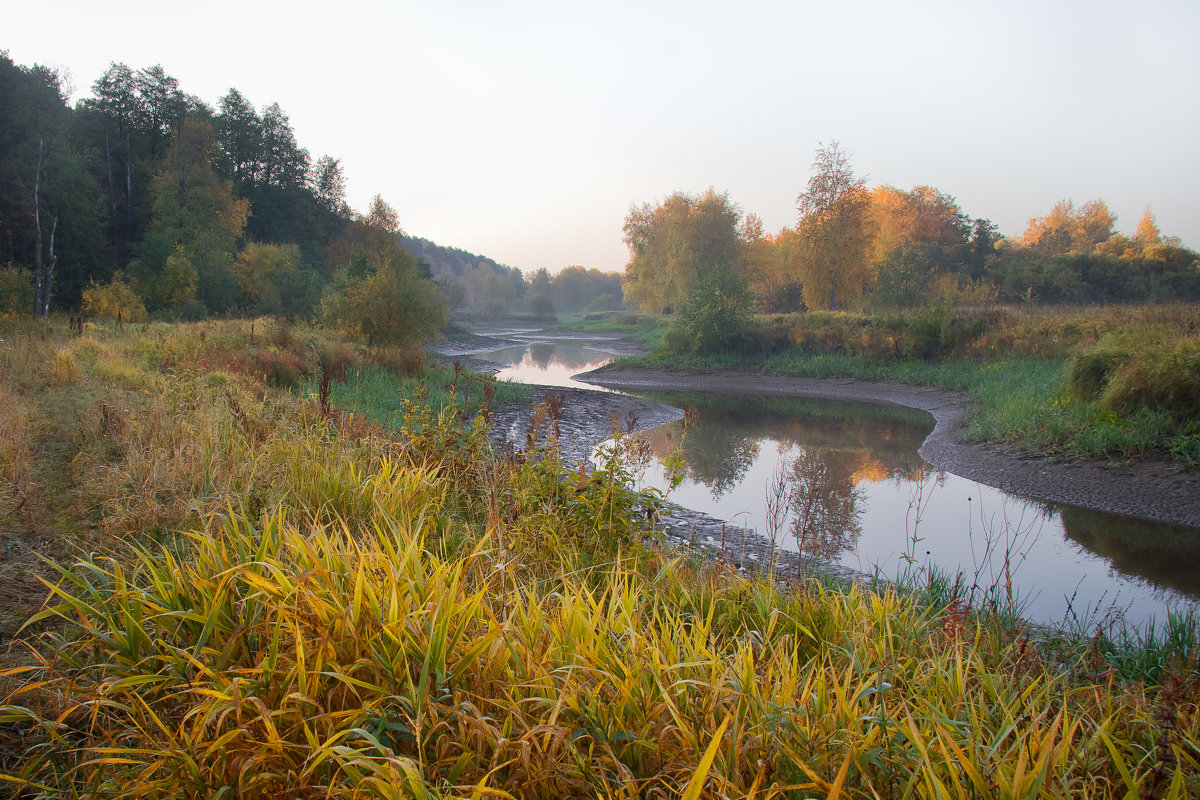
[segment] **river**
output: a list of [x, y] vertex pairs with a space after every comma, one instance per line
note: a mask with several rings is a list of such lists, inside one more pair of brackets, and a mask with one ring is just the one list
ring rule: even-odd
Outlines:
[[[933, 467], [916, 453], [934, 423], [929, 413], [896, 406], [768, 396], [730, 396], [712, 393], [638, 392], [638, 396], [698, 412], [684, 437], [680, 422], [643, 433], [656, 457], [665, 457], [680, 440], [687, 467], [683, 482], [668, 496], [673, 502], [726, 521], [733, 532], [748, 528], [775, 539], [782, 550], [808, 554], [869, 574], [876, 572], [887, 578], [930, 566], [959, 582], [974, 603], [1012, 600], [1027, 619], [1088, 629], [1117, 619], [1141, 626], [1164, 619], [1169, 610], [1200, 610], [1200, 530], [1160, 524], [1019, 497]], [[501, 367], [497, 377], [535, 384], [595, 389], [570, 377], [608, 362], [610, 340], [550, 339], [536, 332], [517, 332], [528, 342], [479, 355]], [[645, 484], [666, 490], [668, 481], [660, 462], [650, 466], [642, 477]]]

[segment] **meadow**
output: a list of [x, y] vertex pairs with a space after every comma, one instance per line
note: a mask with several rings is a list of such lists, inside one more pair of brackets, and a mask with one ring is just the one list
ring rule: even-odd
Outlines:
[[[661, 547], [651, 527], [659, 495], [626, 489], [629, 461], [619, 446], [597, 467], [563, 464], [552, 442], [523, 453], [494, 453], [487, 439], [487, 407], [508, 390], [456, 367], [430, 371], [417, 354], [372, 352], [317, 330], [265, 320], [143, 326], [0, 321], [0, 516], [4, 538], [0, 630], [7, 642], [0, 691], [0, 776], [20, 797], [826, 797], [1188, 797], [1200, 794], [1200, 642], [1190, 619], [1124, 638], [1105, 630], [1063, 632], [1032, 628], [1010, 614], [970, 608], [947, 576], [914, 573], [898, 584], [850, 585], [741, 576], [722, 563]], [[553, 430], [555, 409], [535, 413], [533, 425]]]

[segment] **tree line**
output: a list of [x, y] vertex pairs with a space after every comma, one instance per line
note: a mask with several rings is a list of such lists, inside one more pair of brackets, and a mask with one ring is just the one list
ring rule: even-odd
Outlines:
[[[419, 318], [423, 325], [441, 325], [450, 309], [502, 312], [528, 308], [530, 283], [517, 268], [404, 234], [391, 207], [378, 195], [365, 213], [349, 208], [341, 162], [328, 155], [315, 158], [300, 145], [287, 115], [276, 102], [259, 108], [233, 87], [213, 107], [187, 92], [160, 65], [137, 70], [115, 62], [92, 85], [92, 95], [71, 107], [65, 78], [52, 68], [19, 66], [0, 51], [0, 313], [46, 315], [55, 308], [138, 320], [147, 316], [195, 320], [212, 315], [272, 314], [296, 318], [320, 317], [378, 341], [397, 336]], [[575, 302], [570, 291], [559, 292], [564, 309]], [[614, 279], [587, 298], [613, 290]], [[375, 322], [356, 320], [367, 313]]]
[[[64, 78], [49, 67], [19, 67], [3, 52], [0, 61], [0, 205], [0, 262], [5, 268], [9, 302], [29, 269], [38, 299], [35, 311], [42, 316], [51, 308], [79, 308], [89, 287], [117, 281], [127, 286], [149, 312], [168, 311], [182, 318], [233, 312], [312, 313], [345, 252], [353, 249], [355, 215], [347, 206], [340, 162], [326, 155], [314, 161], [298, 143], [286, 114], [274, 103], [258, 111], [234, 88], [213, 108], [181, 89], [178, 81], [158, 66], [137, 70], [116, 62], [92, 85], [94, 95], [70, 107]], [[280, 283], [269, 290], [262, 283], [270, 275]]]
[[[1032, 219], [1022, 237], [1004, 238], [989, 220], [967, 216], [952, 196], [928, 185], [906, 190], [886, 185], [868, 189], [865, 179], [855, 174], [845, 150], [835, 142], [818, 148], [810, 181], [797, 198], [798, 223], [773, 235], [764, 232], [761, 220], [712, 188], [699, 196], [678, 191], [656, 205], [648, 203], [630, 209], [623, 228], [630, 254], [624, 288], [630, 301], [651, 312], [685, 311], [697, 330], [716, 334], [711, 322], [752, 310], [769, 313], [811, 310], [877, 310], [922, 307], [941, 302], [1014, 302], [1081, 303], [1200, 301], [1200, 257], [1174, 237], [1163, 236], [1148, 209], [1131, 236], [1116, 231], [1116, 218], [1100, 199], [1077, 207], [1068, 199], [1057, 204], [1047, 215]], [[705, 314], [710, 324], [694, 321]]]

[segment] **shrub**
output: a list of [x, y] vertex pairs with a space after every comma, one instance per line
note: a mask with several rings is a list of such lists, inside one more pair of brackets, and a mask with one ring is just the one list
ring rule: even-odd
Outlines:
[[295, 354], [288, 352], [277, 352], [267, 360], [264, 376], [267, 383], [271, 385], [283, 388], [292, 388], [298, 385], [308, 372], [306, 365]]
[[544, 294], [535, 294], [530, 301], [530, 315], [536, 318], [555, 318], [555, 310], [551, 298]]
[[318, 363], [323, 373], [328, 375], [333, 380], [341, 381], [345, 379], [347, 369], [357, 355], [354, 347], [347, 343], [339, 340], [334, 340], [326, 343], [317, 350]]
[[1103, 404], [1108, 408], [1121, 414], [1130, 414], [1141, 408], [1157, 409], [1169, 414], [1176, 422], [1185, 423], [1200, 418], [1200, 336], [1176, 341], [1173, 346], [1156, 347], [1148, 346], [1124, 363], [1118, 364], [1112, 373], [1102, 397]]
[[23, 270], [11, 264], [0, 270], [0, 317], [16, 317], [20, 314], [29, 314], [34, 308], [34, 274], [28, 270]]
[[1106, 336], [1103, 340], [1092, 346], [1078, 352], [1068, 361], [1066, 377], [1068, 388], [1078, 399], [1089, 402], [1098, 398], [1106, 389], [1110, 380], [1120, 366], [1129, 362], [1131, 355], [1129, 347], [1125, 344], [1119, 342], [1116, 337]]
[[92, 281], [82, 294], [82, 309], [85, 314], [93, 318], [100, 317], [138, 323], [145, 321], [147, 317], [146, 309], [141, 299], [125, 281], [123, 273], [116, 273], [110, 282], [102, 285]]
[[184, 301], [179, 307], [178, 312], [180, 320], [195, 322], [203, 320], [207, 318], [209, 314], [208, 307], [199, 299], [194, 297]]
[[951, 310], [945, 306], [922, 311], [912, 316], [907, 326], [902, 347], [904, 354], [910, 358], [930, 360], [940, 356], [943, 350], [943, 340], [952, 320]]
[[397, 345], [404, 347], [414, 346], [443, 329], [447, 321], [446, 302], [432, 281], [422, 277], [412, 256], [406, 253], [369, 265], [367, 274], [360, 276], [347, 271], [328, 290], [322, 303], [322, 317], [344, 334], [365, 338], [368, 344], [375, 346]]
[[696, 346], [694, 337], [689, 333], [677, 327], [671, 327], [663, 334], [662, 341], [662, 346], [668, 351], [674, 353], [687, 353], [694, 352]]
[[14, 316], [31, 313], [33, 306], [34, 289], [32, 272], [9, 265], [0, 270], [0, 316]]
[[584, 312], [592, 313], [604, 311], [620, 311], [624, 306], [622, 298], [616, 294], [606, 293], [598, 296], [585, 306]]
[[740, 274], [727, 265], [719, 264], [694, 280], [681, 311], [680, 327], [692, 336], [697, 350], [703, 352], [743, 348], [749, 324], [752, 299]]
[[368, 350], [367, 360], [396, 375], [403, 376], [412, 375], [421, 370], [425, 363], [425, 356], [419, 344], [373, 347]]
[[792, 346], [792, 318], [786, 315], [773, 315], [755, 319], [751, 328], [750, 337], [755, 347], [765, 354], [774, 354]]

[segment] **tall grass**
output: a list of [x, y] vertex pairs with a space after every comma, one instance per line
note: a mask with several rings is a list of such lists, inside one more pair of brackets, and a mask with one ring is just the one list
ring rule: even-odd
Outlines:
[[21, 397], [6, 386], [0, 386], [0, 521], [20, 512], [30, 487], [26, 485], [29, 480], [32, 466], [33, 422], [34, 411]]
[[[1177, 622], [1164, 642], [1139, 650], [1079, 636], [1057, 640], [928, 594], [743, 579], [721, 564], [692, 564], [647, 543], [647, 507], [657, 500], [629, 492], [618, 448], [599, 467], [571, 468], [550, 447], [492, 458], [481, 426], [463, 426], [461, 405], [411, 404], [398, 435], [324, 418], [315, 403], [244, 374], [198, 367], [214, 339], [248, 334], [215, 326], [206, 334], [151, 328], [48, 343], [40, 352], [46, 365], [57, 348], [71, 347], [79, 372], [69, 391], [87, 425], [71, 428], [81, 483], [60, 488], [92, 497], [89, 513], [109, 533], [71, 556], [64, 546], [46, 577], [47, 605], [26, 624], [21, 645], [9, 653], [0, 718], [0, 776], [27, 797], [935, 797], [1188, 797], [1200, 793], [1200, 697], [1194, 629]], [[139, 377], [129, 385], [97, 385], [96, 366], [106, 362]], [[1158, 673], [1132, 662], [1136, 652], [1168, 655]], [[168, 373], [150, 356], [170, 352]]]
[[[44, 634], [35, 651], [43, 654], [0, 717], [10, 728], [41, 730], [13, 778], [45, 792], [120, 797], [270, 796], [274, 794], [348, 796], [674, 797], [691, 784], [708, 796], [1116, 797], [1140, 794], [1158, 780], [1162, 797], [1191, 797], [1200, 786], [1195, 716], [1176, 713], [1168, 746], [1175, 759], [1159, 779], [1154, 690], [1116, 685], [1081, 661], [1064, 664], [1045, 659], [1027, 637], [1004, 640], [966, 615], [929, 608], [890, 591], [827, 590], [814, 583], [793, 592], [671, 562], [622, 559], [586, 574], [550, 571], [515, 582], [494, 531], [460, 554], [446, 554], [438, 546], [437, 506], [424, 503], [427, 478], [411, 471], [386, 491], [413, 499], [363, 525], [306, 520], [281, 512], [252, 520], [238, 514], [210, 518], [188, 536], [186, 549], [138, 548], [130, 562], [94, 557], [62, 571], [45, 617], [60, 617], [67, 627]], [[1181, 710], [1196, 699], [1194, 677], [1172, 702]]]
[[[379, 436], [370, 436], [366, 417], [349, 413], [322, 421], [319, 407], [296, 394], [317, 395], [303, 383], [303, 376], [329, 368], [335, 390], [348, 371], [373, 372], [394, 387], [403, 381], [368, 361], [380, 355], [331, 337], [321, 330], [267, 319], [170, 325], [162, 323], [118, 326], [114, 323], [87, 323], [80, 335], [70, 330], [65, 319], [34, 322], [0, 321], [0, 560], [0, 575], [8, 588], [0, 607], [0, 635], [11, 634], [40, 599], [38, 553], [68, 554], [73, 547], [104, 552], [116, 547], [113, 539], [134, 532], [140, 537], [165, 536], [235, 502], [252, 514], [281, 502], [291, 484], [295, 449], [319, 423], [344, 427], [346, 436], [325, 432], [325, 439], [339, 442], [338, 461], [363, 471], [380, 458]], [[406, 380], [433, 388], [456, 380], [453, 368], [430, 369]], [[485, 388], [465, 373], [458, 378], [474, 403], [469, 413], [477, 413]], [[496, 403], [505, 397], [503, 386], [494, 391]], [[403, 421], [389, 414], [391, 425]]]

